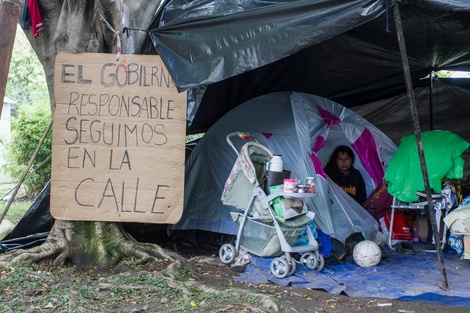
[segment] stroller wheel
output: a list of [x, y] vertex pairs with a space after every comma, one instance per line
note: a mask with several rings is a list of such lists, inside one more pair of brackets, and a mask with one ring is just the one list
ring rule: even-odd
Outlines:
[[296, 269], [296, 262], [294, 258], [290, 258], [290, 262], [288, 261], [286, 256], [284, 255], [280, 257], [286, 261], [289, 267], [288, 275], [286, 276], [289, 276], [295, 273]]
[[278, 278], [284, 278], [288, 276], [290, 268], [289, 267], [287, 260], [283, 258], [278, 257], [274, 259], [273, 259], [271, 263], [270, 267], [272, 274]]
[[311, 269], [313, 269], [317, 268], [318, 264], [318, 258], [313, 254], [309, 252], [303, 254], [300, 259], [300, 263]]
[[227, 244], [229, 243], [222, 245], [220, 249], [219, 250], [219, 257], [222, 263], [227, 264], [229, 264], [233, 262], [235, 258], [237, 253], [236, 254], [235, 247], [231, 244]]
[[316, 268], [317, 271], [321, 271], [324, 267], [325, 265], [325, 261], [323, 255], [322, 255], [317, 251], [319, 250], [315, 251], [315, 255], [318, 261], [318, 264]]
[[291, 264], [289, 264], [289, 271], [287, 276], [289, 276], [295, 273], [296, 269], [296, 263], [294, 259], [293, 258]]

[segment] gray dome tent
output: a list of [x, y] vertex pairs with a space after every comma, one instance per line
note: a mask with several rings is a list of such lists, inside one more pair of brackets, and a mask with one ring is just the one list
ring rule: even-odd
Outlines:
[[354, 112], [330, 100], [313, 95], [293, 92], [279, 92], [258, 97], [246, 102], [229, 112], [210, 128], [190, 155], [186, 163], [185, 201], [182, 219], [176, 224], [172, 226], [172, 230], [188, 230], [195, 229], [227, 234], [235, 234], [238, 228], [231, 218], [229, 213], [235, 209], [222, 205], [221, 198], [224, 185], [237, 156], [226, 141], [226, 135], [238, 131], [249, 132], [275, 154], [282, 155], [285, 168], [291, 171], [291, 176], [303, 180], [308, 176], [316, 176], [318, 196], [308, 204], [315, 213], [315, 225], [325, 233], [343, 242], [353, 233], [360, 232], [368, 239], [377, 235], [378, 226], [376, 221], [369, 213], [326, 177], [322, 167], [335, 147], [341, 143], [353, 147], [357, 156], [354, 166], [361, 171], [365, 179], [368, 193], [383, 180], [384, 164], [388, 163], [396, 149], [396, 145], [378, 129]]

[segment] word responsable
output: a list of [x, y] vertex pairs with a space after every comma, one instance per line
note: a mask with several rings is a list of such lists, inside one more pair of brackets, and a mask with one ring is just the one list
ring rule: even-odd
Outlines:
[[[97, 117], [101, 116], [120, 117], [130, 117], [154, 119], [172, 119], [173, 107], [174, 104], [172, 99], [164, 99], [161, 97], [149, 96], [131, 95], [127, 92], [126, 94], [92, 93], [86, 93], [73, 91], [69, 93], [68, 106], [68, 114], [76, 114], [82, 116], [90, 116]], [[104, 87], [99, 90], [108, 90], [114, 87], [128, 91], [133, 87], [153, 87], [168, 88], [173, 87], [171, 78], [168, 73], [157, 66], [144, 66], [134, 62], [129, 64], [123, 64], [107, 63], [102, 66], [101, 71], [99, 84]], [[62, 64], [61, 79], [61, 84], [95, 85], [97, 82], [85, 77], [83, 65], [66, 64]]]
[[[174, 119], [175, 105], [174, 100], [156, 96], [152, 94], [148, 95], [133, 94], [128, 92], [134, 87], [144, 88], [148, 87], [173, 88], [171, 77], [168, 73], [157, 66], [140, 65], [134, 61], [128, 64], [118, 63], [106, 63], [102, 65], [100, 74], [93, 77], [99, 77], [100, 93], [88, 93], [73, 91], [69, 92], [66, 112], [68, 116], [65, 125], [65, 144], [100, 144], [118, 147], [126, 147], [130, 144], [135, 146], [144, 145], [163, 146], [168, 140], [165, 134], [165, 121]], [[62, 64], [60, 80], [63, 85], [96, 85], [95, 81], [86, 75], [84, 65]], [[115, 118], [125, 118], [127, 122], [117, 122]], [[122, 94], [116, 94], [123, 90], [127, 91]], [[112, 90], [108, 93], [101, 91]]]

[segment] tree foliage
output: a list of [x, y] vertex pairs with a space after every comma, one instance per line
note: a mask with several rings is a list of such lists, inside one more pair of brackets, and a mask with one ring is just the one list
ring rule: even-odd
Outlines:
[[10, 67], [6, 89], [6, 96], [18, 103], [12, 110], [13, 117], [17, 115], [17, 108], [22, 105], [30, 105], [34, 103], [45, 104], [49, 104], [49, 94], [43, 67], [22, 30], [18, 29], [16, 36]]
[[[24, 171], [27, 167], [32, 156], [35, 150], [50, 122], [51, 118], [50, 108], [48, 103], [33, 103], [33, 104], [20, 106], [17, 117], [12, 118], [12, 139], [10, 143], [7, 143], [7, 164], [4, 170], [16, 180], [19, 180], [22, 176]], [[48, 159], [51, 155], [51, 147], [52, 137], [51, 132], [49, 132], [36, 157], [32, 164], [29, 177], [23, 182], [28, 196], [33, 197], [37, 195], [44, 187], [50, 179], [51, 175], [51, 163]]]

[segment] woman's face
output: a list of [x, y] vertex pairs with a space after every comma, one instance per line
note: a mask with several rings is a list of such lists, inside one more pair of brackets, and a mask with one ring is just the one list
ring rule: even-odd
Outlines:
[[336, 159], [336, 162], [338, 169], [346, 175], [349, 171], [351, 167], [352, 163], [352, 161], [351, 157], [349, 157], [347, 153], [343, 152], [339, 152]]

